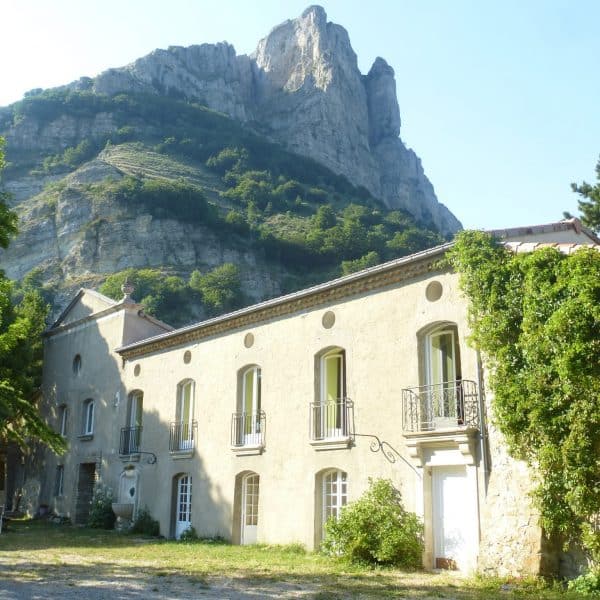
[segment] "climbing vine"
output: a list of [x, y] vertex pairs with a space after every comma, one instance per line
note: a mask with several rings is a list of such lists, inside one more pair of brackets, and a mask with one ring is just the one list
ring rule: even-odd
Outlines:
[[484, 232], [465, 231], [459, 234], [448, 258], [459, 274], [461, 288], [469, 300], [469, 315], [473, 343], [482, 353], [490, 368], [490, 386], [494, 393], [493, 406], [496, 424], [505, 436], [512, 455], [528, 462], [536, 478], [533, 497], [541, 516], [541, 524], [549, 535], [558, 535], [566, 542], [578, 540], [583, 543], [597, 566], [600, 562], [600, 315], [600, 251], [582, 248], [571, 255], [566, 255], [553, 248], [543, 248], [527, 253], [516, 254]]

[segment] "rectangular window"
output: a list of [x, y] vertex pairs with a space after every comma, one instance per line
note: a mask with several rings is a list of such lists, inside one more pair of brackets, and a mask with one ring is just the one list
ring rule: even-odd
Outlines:
[[64, 488], [64, 466], [59, 464], [56, 468], [55, 485], [54, 496], [63, 496]]

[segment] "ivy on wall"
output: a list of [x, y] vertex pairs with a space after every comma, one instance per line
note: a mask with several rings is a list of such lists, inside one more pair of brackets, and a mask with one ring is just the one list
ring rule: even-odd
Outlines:
[[596, 564], [600, 563], [600, 531], [598, 521], [600, 513], [600, 252], [593, 249], [581, 249], [571, 255], [565, 255], [553, 248], [544, 248], [525, 254], [515, 254], [484, 232], [465, 231], [459, 234], [448, 258], [459, 274], [461, 288], [469, 300], [469, 315], [473, 343], [482, 353], [490, 368], [490, 386], [494, 394], [493, 406], [496, 424], [505, 436], [512, 455], [528, 462], [535, 477], [534, 500], [540, 512], [542, 526], [549, 535], [559, 535], [564, 542], [581, 541]]

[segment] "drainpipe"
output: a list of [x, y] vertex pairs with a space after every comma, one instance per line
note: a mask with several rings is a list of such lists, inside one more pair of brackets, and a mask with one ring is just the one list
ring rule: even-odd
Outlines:
[[483, 389], [482, 368], [483, 370], [480, 352], [477, 349], [477, 374], [478, 398], [480, 421], [480, 448], [483, 466], [484, 486], [485, 495], [487, 496], [488, 482], [488, 454], [485, 431], [486, 431], [484, 420], [485, 410]]

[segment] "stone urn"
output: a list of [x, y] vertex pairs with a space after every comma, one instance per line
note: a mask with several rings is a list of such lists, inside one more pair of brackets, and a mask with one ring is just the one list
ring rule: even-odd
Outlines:
[[119, 518], [129, 521], [132, 519], [134, 504], [132, 503], [112, 503], [112, 509], [115, 515]]

